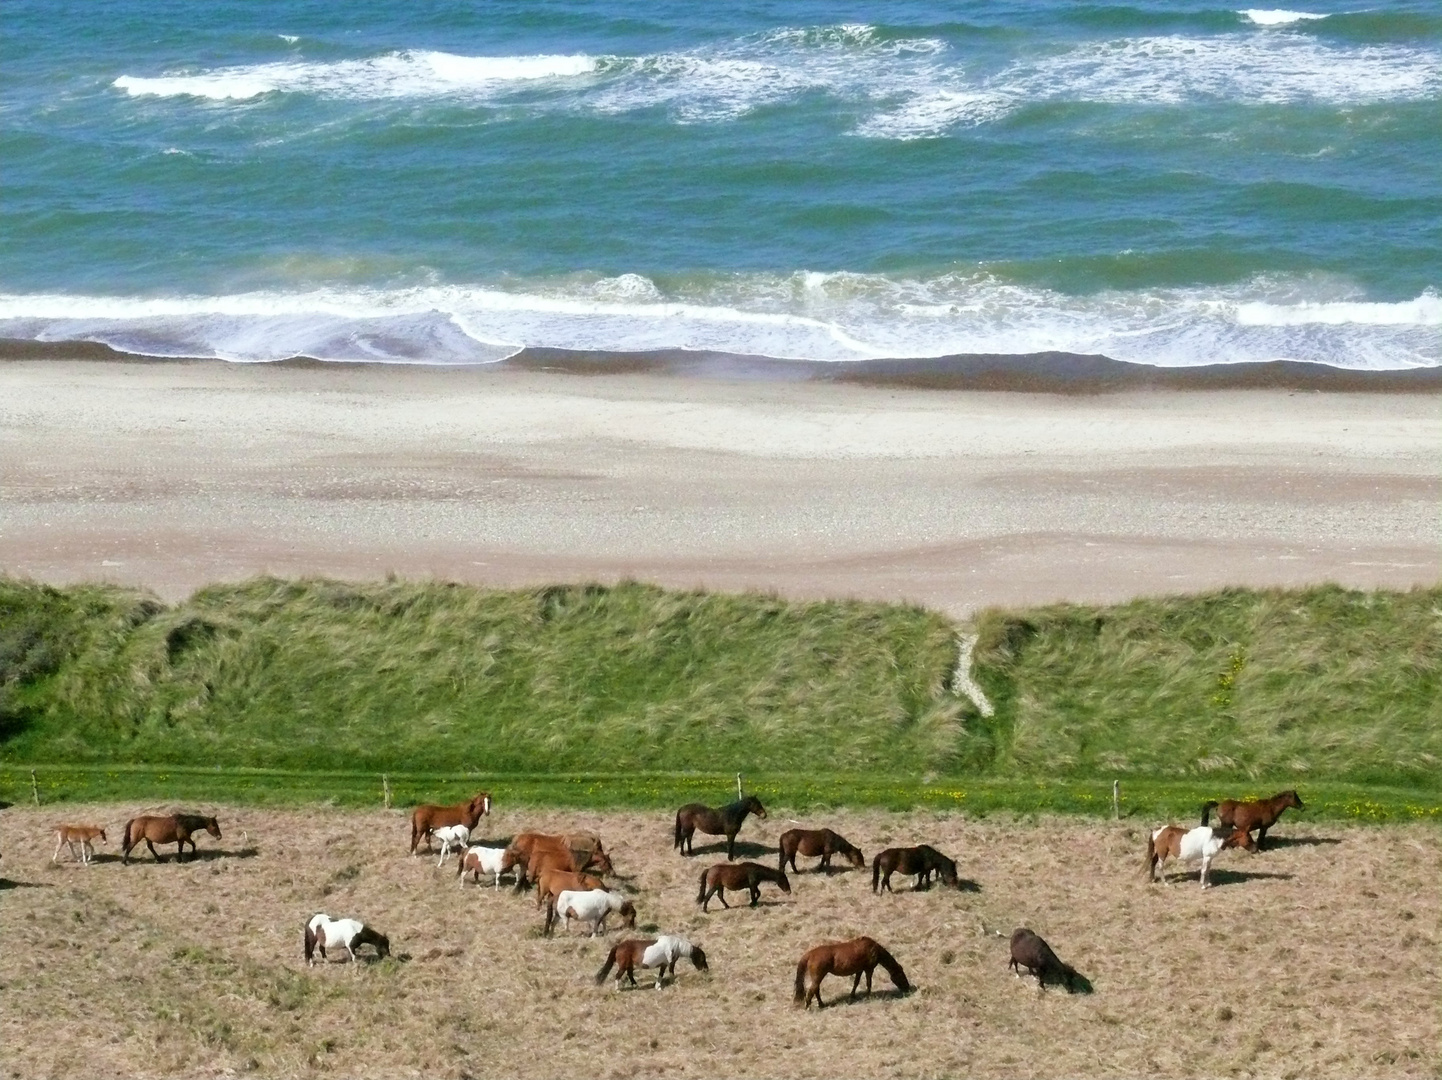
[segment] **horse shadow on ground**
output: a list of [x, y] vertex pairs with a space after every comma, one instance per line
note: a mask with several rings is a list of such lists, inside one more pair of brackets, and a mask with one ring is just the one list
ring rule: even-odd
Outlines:
[[[919, 891], [928, 892], [938, 888], [953, 887], [958, 891], [968, 893], [979, 893], [983, 890], [981, 884], [971, 879], [958, 878], [955, 886], [946, 886], [938, 880], [934, 880], [928, 884], [915, 886], [905, 891], [914, 892]], [[903, 891], [894, 889], [891, 891]]]
[[900, 1000], [918, 991], [916, 987], [904, 991], [893, 986], [885, 989], [875, 989], [869, 995], [863, 990], [858, 992], [855, 997], [851, 997], [847, 991], [841, 991], [821, 1008], [828, 1009], [845, 1006], [861, 1006], [875, 999], [886, 1000]]
[[[1294, 875], [1288, 873], [1266, 872], [1260, 871], [1254, 872], [1219, 869], [1214, 868], [1209, 873], [1208, 882], [1213, 887], [1224, 886], [1244, 883], [1251, 880], [1292, 880]], [[1180, 876], [1172, 876], [1167, 879], [1172, 884], [1188, 883], [1199, 880], [1199, 872]]]
[[[733, 850], [735, 856], [741, 858], [752, 858], [769, 855], [774, 857], [777, 853], [775, 845], [765, 845], [750, 841], [736, 840]], [[691, 851], [692, 855], [720, 854], [725, 856], [726, 850], [726, 845], [724, 840], [714, 843], [695, 846]]]
[[42, 882], [18, 881], [4, 878], [0, 878], [0, 891], [6, 891], [25, 888], [53, 888], [53, 884]]
[[[248, 859], [257, 857], [260, 853], [258, 847], [252, 846], [231, 850], [216, 848], [199, 849], [195, 852], [187, 852], [180, 864], [189, 865], [194, 862], [210, 862], [225, 858]], [[132, 850], [130, 857], [130, 863], [153, 863], [158, 862], [145, 850], [143, 856]], [[123, 862], [123, 855], [107, 853], [102, 855], [97, 853], [92, 862]], [[175, 852], [161, 854], [159, 862], [168, 864], [176, 862], [177, 856]]]
[[1341, 838], [1329, 837], [1302, 837], [1268, 836], [1264, 846], [1259, 849], [1259, 853], [1264, 853], [1271, 850], [1295, 847], [1306, 847], [1328, 845], [1338, 845], [1342, 843]]

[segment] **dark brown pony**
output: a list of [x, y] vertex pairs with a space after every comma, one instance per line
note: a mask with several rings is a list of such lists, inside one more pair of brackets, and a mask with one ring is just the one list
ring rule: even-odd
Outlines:
[[156, 860], [160, 862], [160, 857], [153, 844], [177, 843], [176, 862], [183, 861], [184, 846], [189, 843], [194, 857], [197, 848], [191, 834], [205, 831], [218, 840], [222, 835], [216, 818], [190, 814], [177, 814], [165, 816], [142, 816], [131, 819], [126, 823], [122, 848], [122, 863], [127, 865], [130, 851], [143, 840]]
[[825, 1007], [820, 992], [821, 981], [828, 974], [854, 977], [850, 997], [854, 1001], [861, 978], [865, 975], [867, 995], [871, 994], [873, 971], [879, 965], [884, 967], [899, 992], [906, 993], [912, 989], [903, 969], [890, 952], [871, 938], [862, 936], [848, 941], [827, 943], [814, 947], [803, 956], [797, 966], [794, 991], [794, 1004], [807, 1009], [813, 997], [820, 1008]]
[[764, 882], [773, 882], [785, 893], [789, 894], [791, 890], [786, 873], [748, 860], [737, 864], [718, 863], [705, 870], [701, 875], [697, 901], [707, 912], [710, 897], [715, 896], [725, 908], [730, 909], [724, 898], [724, 891], [728, 888], [737, 891], [744, 889], [749, 892], [751, 908], [757, 906], [759, 899], [759, 885]]
[[955, 862], [927, 844], [914, 847], [885, 849], [873, 859], [873, 892], [892, 891], [889, 879], [893, 873], [918, 876], [913, 891], [930, 886], [932, 873], [937, 873], [944, 884], [955, 887], [959, 884]]
[[688, 804], [678, 810], [676, 816], [673, 848], [680, 849], [683, 855], [693, 855], [693, 834], [697, 831], [711, 835], [725, 835], [727, 843], [727, 860], [733, 858], [735, 837], [747, 815], [751, 813], [764, 820], [768, 815], [756, 796], [748, 796], [718, 809], [698, 803]]
[[829, 871], [831, 857], [835, 854], [843, 855], [854, 868], [861, 868], [866, 864], [862, 852], [837, 833], [830, 829], [811, 830], [793, 829], [785, 832], [779, 837], [780, 869], [784, 870], [789, 862], [791, 869], [797, 871], [796, 858], [798, 854], [809, 857], [820, 856], [819, 871]]
[[414, 857], [419, 842], [423, 837], [426, 841], [428, 851], [432, 850], [431, 833], [434, 829], [463, 824], [469, 829], [474, 829], [482, 816], [490, 813], [491, 799], [488, 792], [480, 792], [470, 800], [450, 806], [441, 806], [426, 804], [417, 806], [412, 813], [410, 852]]
[[1223, 826], [1250, 833], [1255, 829], [1258, 833], [1256, 841], [1259, 850], [1265, 840], [1268, 829], [1276, 823], [1285, 809], [1294, 808], [1300, 811], [1304, 809], [1303, 803], [1295, 790], [1286, 790], [1269, 799], [1243, 802], [1234, 800], [1208, 801], [1203, 809], [1216, 808], [1218, 820]]
[[1011, 935], [1009, 968], [1020, 978], [1021, 968], [1025, 968], [1037, 978], [1039, 986], [1044, 990], [1048, 981], [1061, 982], [1069, 992], [1085, 987], [1085, 980], [1070, 966], [1062, 962], [1044, 940], [1028, 928], [1019, 928]]

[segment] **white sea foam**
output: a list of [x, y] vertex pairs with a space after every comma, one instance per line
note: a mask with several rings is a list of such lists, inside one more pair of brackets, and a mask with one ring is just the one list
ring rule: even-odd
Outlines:
[[299, 40], [299, 35], [283, 34], [277, 34], [278, 37], [289, 44], [296, 44]]
[[1247, 9], [1237, 12], [1257, 25], [1268, 26], [1286, 25], [1302, 21], [1326, 19], [1328, 15], [1293, 11], [1282, 9]]
[[687, 349], [818, 360], [1056, 351], [1095, 354], [1163, 367], [1294, 358], [1360, 370], [1442, 365], [1442, 298], [1430, 292], [1406, 302], [1377, 302], [1350, 295], [1337, 281], [1261, 279], [1228, 287], [1109, 292], [1079, 297], [1005, 282], [985, 274], [953, 274], [929, 280], [893, 279], [880, 274], [816, 273], [731, 275], [692, 281], [668, 292], [640, 274], [590, 281], [540, 280], [512, 289], [440, 286], [400, 290], [339, 289], [154, 299], [49, 295], [0, 295], [0, 336], [53, 340], [95, 340], [132, 352], [256, 361], [308, 354], [322, 359], [422, 363], [479, 363], [497, 360], [525, 346], [625, 352], [660, 349]]

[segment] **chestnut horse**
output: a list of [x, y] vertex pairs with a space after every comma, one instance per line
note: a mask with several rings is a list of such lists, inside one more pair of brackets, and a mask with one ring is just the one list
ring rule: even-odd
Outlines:
[[762, 882], [773, 882], [786, 894], [792, 892], [785, 872], [753, 862], [745, 861], [737, 864], [718, 863], [705, 870], [700, 877], [700, 885], [696, 902], [702, 905], [704, 911], [708, 910], [709, 899], [713, 896], [719, 899], [725, 909], [731, 907], [724, 899], [724, 890], [728, 888], [737, 891], [744, 889], [749, 892], [751, 908], [757, 906], [759, 899], [759, 887]]
[[855, 999], [861, 978], [865, 975], [867, 995], [871, 995], [873, 971], [879, 965], [884, 967], [899, 992], [906, 993], [913, 989], [902, 967], [890, 952], [871, 938], [863, 936], [848, 941], [827, 943], [814, 947], [803, 956], [797, 966], [794, 990], [794, 1004], [808, 1009], [813, 997], [820, 1008], [825, 1007], [820, 992], [821, 981], [826, 975], [853, 976], [850, 998]]
[[130, 851], [143, 840], [156, 860], [160, 862], [160, 857], [153, 844], [177, 843], [176, 862], [182, 862], [184, 847], [187, 843], [192, 847], [193, 858], [197, 849], [192, 834], [204, 831], [219, 840], [222, 835], [216, 818], [190, 814], [177, 814], [165, 816], [139, 816], [128, 821], [125, 827], [122, 854], [122, 863], [127, 865]]
[[481, 816], [490, 814], [491, 800], [489, 792], [481, 792], [468, 801], [449, 806], [426, 804], [417, 806], [412, 813], [410, 851], [412, 856], [416, 855], [418, 843], [422, 837], [426, 840], [428, 852], [433, 851], [430, 834], [437, 828], [459, 824], [474, 830]]
[[56, 827], [57, 844], [52, 859], [52, 863], [58, 862], [58, 857], [62, 847], [68, 846], [72, 859], [88, 866], [94, 855], [93, 841], [98, 840], [102, 843], [109, 843], [104, 827], [89, 825], [61, 824]]
[[913, 891], [929, 886], [932, 872], [937, 873], [944, 884], [954, 886], [959, 884], [955, 862], [927, 844], [914, 847], [885, 849], [873, 859], [873, 891], [893, 891], [889, 881], [893, 873], [918, 876]]
[[795, 858], [798, 854], [810, 857], [820, 856], [819, 871], [829, 871], [831, 855], [840, 854], [855, 868], [862, 868], [866, 864], [862, 852], [837, 833], [830, 829], [811, 830], [793, 829], [785, 832], [779, 837], [780, 869], [785, 870], [788, 863], [793, 871], [798, 871]]
[[768, 816], [759, 799], [754, 796], [747, 797], [719, 808], [714, 808], [698, 803], [688, 804], [679, 808], [676, 815], [673, 848], [680, 849], [683, 855], [694, 855], [693, 834], [697, 831], [711, 835], [725, 835], [727, 843], [727, 860], [733, 859], [735, 838], [747, 814], [754, 814], [763, 821]]
[[1217, 819], [1222, 825], [1249, 833], [1257, 831], [1256, 843], [1258, 851], [1264, 843], [1268, 829], [1276, 823], [1285, 809], [1294, 808], [1300, 811], [1304, 809], [1303, 803], [1295, 790], [1285, 790], [1269, 799], [1243, 802], [1234, 800], [1209, 801], [1203, 809], [1216, 808]]
[[603, 985], [612, 967], [616, 967], [616, 990], [620, 989], [622, 978], [627, 978], [633, 987], [637, 985], [634, 970], [637, 966], [657, 969], [656, 989], [661, 990], [663, 977], [668, 973], [674, 978], [676, 961], [689, 957], [696, 969], [703, 972], [708, 970], [708, 962], [703, 950], [683, 937], [675, 935], [664, 935], [657, 939], [627, 939], [612, 947], [604, 964], [595, 977], [596, 985]]

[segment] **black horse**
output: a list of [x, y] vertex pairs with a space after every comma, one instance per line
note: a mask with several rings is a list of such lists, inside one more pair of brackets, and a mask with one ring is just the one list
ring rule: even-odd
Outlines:
[[873, 892], [892, 891], [889, 881], [893, 873], [918, 876], [913, 890], [930, 886], [932, 872], [938, 874], [944, 885], [959, 886], [955, 861], [943, 855], [931, 846], [925, 844], [914, 847], [885, 849], [873, 859]]
[[753, 813], [759, 818], [765, 819], [767, 814], [760, 801], [754, 796], [749, 796], [717, 809], [699, 803], [687, 804], [678, 810], [676, 816], [673, 848], [680, 849], [685, 856], [693, 854], [693, 835], [696, 830], [711, 835], [725, 835], [727, 842], [727, 860], [733, 858], [735, 837], [747, 815]]

